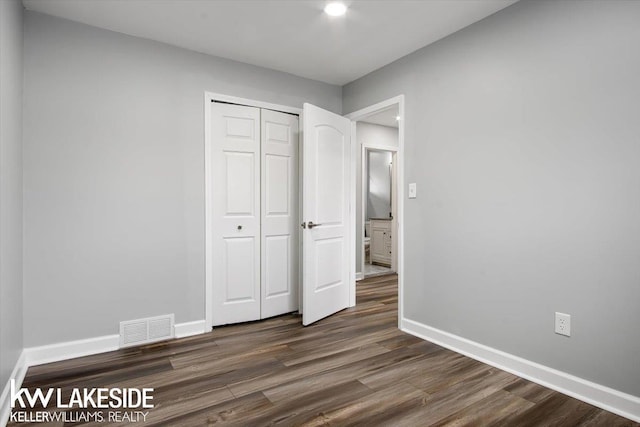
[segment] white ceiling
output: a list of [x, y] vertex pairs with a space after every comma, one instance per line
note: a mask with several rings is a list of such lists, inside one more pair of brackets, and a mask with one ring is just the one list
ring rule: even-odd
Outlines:
[[397, 103], [393, 106], [375, 113], [365, 118], [359, 121], [396, 128], [400, 127], [397, 118], [399, 114], [399, 109]]
[[26, 9], [56, 16], [123, 33], [159, 41], [200, 52], [277, 70], [334, 84], [343, 85], [477, 21], [517, 1], [511, 0], [345, 0], [349, 7], [346, 15], [340, 18], [330, 17], [322, 12], [327, 0], [22, 0]]

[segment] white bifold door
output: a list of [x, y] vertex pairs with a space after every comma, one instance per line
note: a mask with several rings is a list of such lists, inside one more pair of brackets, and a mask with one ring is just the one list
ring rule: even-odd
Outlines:
[[299, 210], [298, 193], [298, 144], [299, 122], [298, 117], [290, 114], [263, 109], [261, 115], [262, 152], [261, 157], [261, 204], [262, 216], [261, 239], [261, 317], [265, 318], [298, 310], [299, 270], [299, 229], [298, 214]]
[[212, 250], [213, 305], [212, 310], [213, 326], [260, 319], [298, 310], [298, 270], [299, 262], [298, 239], [298, 117], [290, 114], [252, 107], [213, 102], [211, 110]]

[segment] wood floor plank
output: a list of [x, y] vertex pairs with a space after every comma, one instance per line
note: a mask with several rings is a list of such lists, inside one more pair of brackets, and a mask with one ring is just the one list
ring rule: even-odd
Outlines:
[[254, 425], [258, 426], [269, 425], [277, 425], [298, 426], [306, 424], [309, 420], [321, 417], [326, 413], [331, 411], [355, 399], [364, 398], [372, 394], [372, 390], [357, 381], [348, 381], [335, 385], [311, 390], [307, 393], [294, 399], [289, 399], [273, 406], [270, 410], [252, 418], [245, 419], [247, 425]]
[[[299, 315], [289, 314], [260, 321], [214, 328], [210, 333], [28, 368], [25, 387], [62, 387], [63, 396], [69, 396], [73, 387], [153, 387], [154, 406], [143, 426], [261, 426], [274, 425], [297, 426], [397, 426], [465, 425], [627, 427], [640, 427], [633, 422], [402, 332], [397, 328], [397, 275], [375, 277], [357, 283], [357, 305], [304, 328]], [[132, 424], [114, 422], [93, 424], [97, 426], [123, 426]], [[88, 427], [92, 423], [72, 422], [64, 425]], [[13, 423], [10, 427], [32, 425]]]
[[499, 391], [505, 386], [515, 381], [518, 378], [504, 371], [493, 368], [488, 370], [482, 371], [461, 381], [450, 387], [444, 388], [435, 393], [431, 394], [428, 407], [428, 412], [423, 415], [422, 419], [425, 425], [429, 425], [434, 424], [469, 406], [474, 404], [486, 398]]
[[[503, 390], [499, 390], [483, 399], [472, 404], [436, 423], [431, 425], [435, 427], [450, 426], [471, 426], [484, 425], [482, 426], [501, 424], [509, 417], [515, 414], [521, 414], [531, 407], [535, 406], [535, 404]], [[518, 426], [521, 424], [513, 424]]]
[[319, 414], [314, 418], [307, 421], [304, 425], [309, 427], [324, 426], [370, 426], [379, 425], [385, 413], [395, 413], [399, 407], [404, 405], [412, 407], [424, 407], [430, 398], [427, 394], [404, 382], [399, 382], [389, 387], [374, 392], [361, 398], [346, 400], [336, 409]]
[[520, 378], [517, 379], [517, 380], [505, 388], [505, 390], [532, 402], [539, 403], [556, 393], [552, 390], [542, 386]]
[[582, 427], [594, 427], [598, 426], [617, 427], [632, 427], [637, 426], [637, 424], [625, 418], [616, 415], [606, 411], [600, 410], [595, 413], [590, 417], [582, 421], [581, 424]]
[[238, 398], [221, 402], [211, 402], [210, 406], [200, 410], [181, 414], [170, 419], [157, 423], [152, 424], [153, 426], [180, 427], [209, 426], [214, 425], [237, 426], [248, 425], [245, 420], [249, 418], [253, 418], [272, 409], [273, 405], [261, 392], [257, 392]]
[[[354, 378], [352, 369], [360, 363], [366, 363], [378, 367], [385, 363], [376, 364], [377, 359], [385, 357], [390, 351], [380, 346], [372, 345], [370, 349], [354, 349], [290, 367], [286, 372], [267, 375], [259, 379], [230, 383], [229, 388], [237, 397], [260, 390], [269, 393], [271, 400], [279, 398], [275, 395], [279, 393], [288, 394], [294, 388], [305, 390], [307, 386], [314, 385], [310, 380], [320, 381], [325, 378], [316, 375], [332, 376], [336, 381], [326, 380], [325, 384], [333, 384], [337, 381]], [[393, 355], [384, 359], [389, 360]]]
[[509, 418], [509, 422], [523, 427], [544, 425], [549, 427], [553, 426], [580, 425], [590, 419], [593, 419], [601, 410], [593, 406], [564, 395], [555, 393], [531, 407], [530, 410], [526, 411]]
[[[181, 417], [185, 414], [194, 413], [211, 407], [211, 402], [224, 403], [235, 399], [235, 396], [225, 387], [210, 389], [194, 394], [176, 394], [174, 399], [164, 398], [149, 412], [145, 420], [145, 425], [154, 425], [170, 421]], [[131, 426], [131, 422], [122, 422], [118, 423], [108, 423], [113, 427], [120, 427]], [[98, 426], [104, 425], [104, 423], [87, 424], [87, 425]]]

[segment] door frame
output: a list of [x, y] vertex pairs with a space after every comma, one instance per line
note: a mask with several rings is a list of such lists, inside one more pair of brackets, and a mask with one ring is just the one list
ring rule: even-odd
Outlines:
[[[380, 149], [393, 152], [396, 159], [395, 170], [397, 196], [396, 203], [397, 214], [395, 235], [397, 236], [397, 256], [396, 271], [398, 275], [398, 326], [403, 317], [404, 261], [404, 156], [405, 134], [405, 96], [401, 94], [347, 114], [344, 116], [352, 121], [351, 131], [353, 144], [353, 174], [355, 179], [356, 155], [363, 155], [356, 152], [357, 147], [356, 122], [361, 120], [372, 114], [397, 104], [400, 118], [398, 125], [398, 147], [387, 146], [372, 144], [363, 144], [363, 149], [369, 148]], [[356, 299], [355, 265], [356, 261], [355, 251], [352, 251], [352, 263], [353, 278], [350, 291], [350, 305], [355, 307]], [[352, 216], [353, 242], [354, 249], [356, 240], [355, 232], [364, 232], [364, 208], [362, 216], [362, 230], [356, 230], [355, 210]], [[353, 182], [351, 199], [355, 207], [356, 197], [356, 183], [354, 178]]]
[[[267, 109], [298, 115], [299, 119], [299, 153], [298, 158], [299, 174], [301, 170], [302, 136], [302, 109], [294, 107], [276, 104], [244, 98], [205, 91], [204, 96], [204, 140], [205, 172], [204, 176], [205, 200], [205, 332], [210, 331], [213, 326], [213, 264], [211, 256], [213, 248], [212, 233], [213, 226], [212, 209], [212, 175], [211, 154], [212, 150], [211, 143], [211, 103], [216, 101], [227, 103]], [[299, 233], [299, 260], [302, 261], [302, 233]], [[299, 268], [299, 283], [302, 279], [302, 268]], [[301, 186], [299, 186], [299, 200], [302, 200]], [[299, 293], [299, 308], [301, 309], [300, 297]], [[302, 216], [299, 208], [299, 218]]]

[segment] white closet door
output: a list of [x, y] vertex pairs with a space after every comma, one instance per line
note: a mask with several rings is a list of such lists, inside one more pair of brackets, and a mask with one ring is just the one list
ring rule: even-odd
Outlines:
[[262, 198], [262, 247], [261, 278], [262, 312], [261, 317], [265, 318], [294, 311], [298, 309], [298, 178], [298, 116], [269, 110], [262, 110], [261, 128], [262, 138], [261, 172]]
[[260, 319], [260, 214], [260, 109], [213, 102], [211, 111], [213, 201], [212, 206], [213, 325], [219, 325]]

